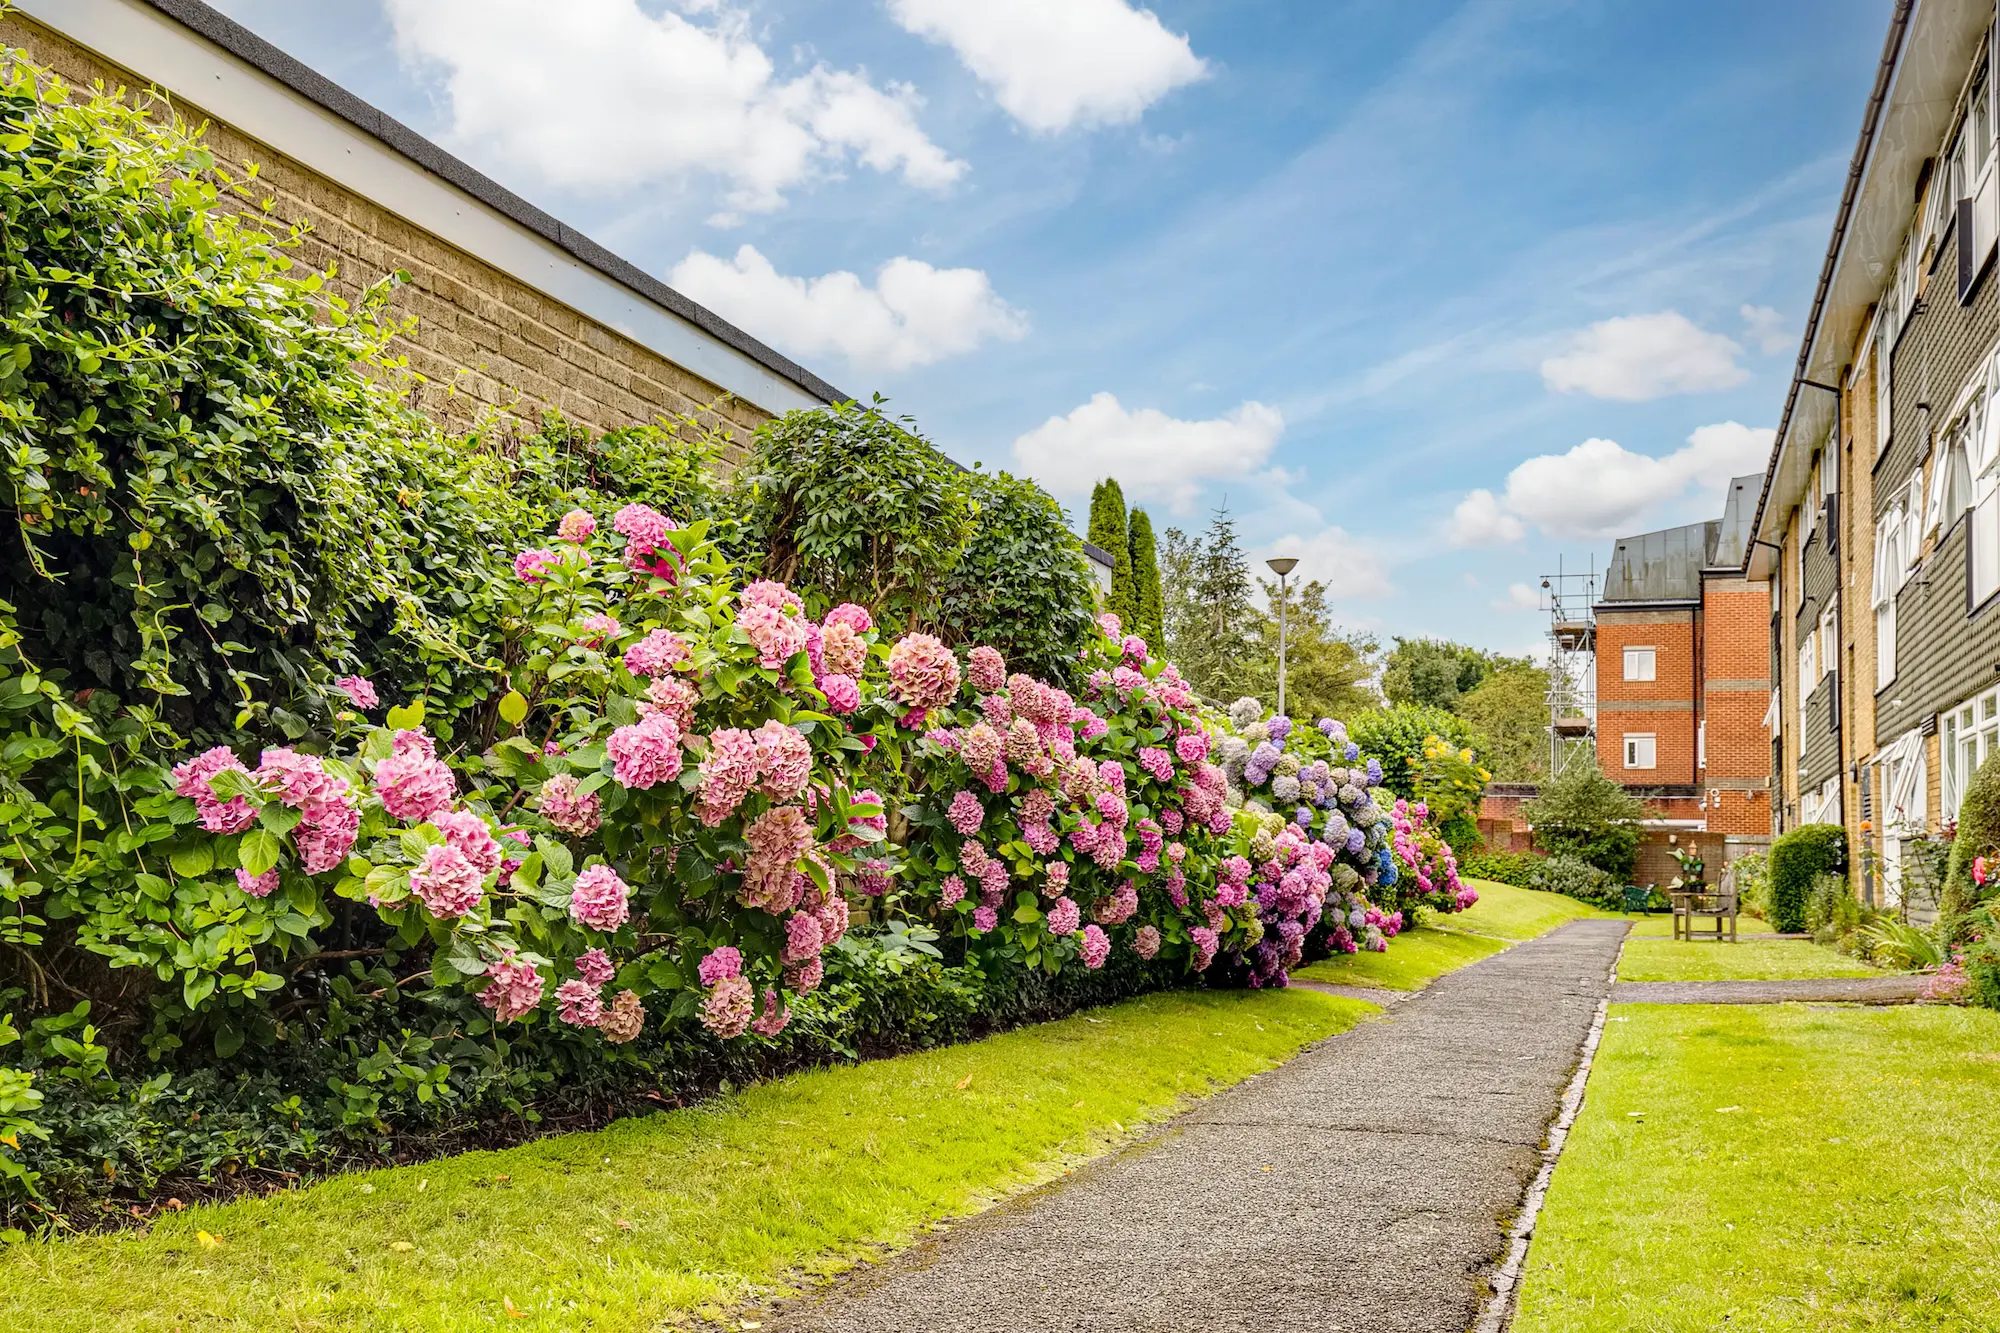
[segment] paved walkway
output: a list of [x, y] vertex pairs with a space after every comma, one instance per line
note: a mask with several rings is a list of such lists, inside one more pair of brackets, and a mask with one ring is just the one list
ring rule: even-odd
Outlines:
[[1028, 1330], [1140, 1333], [1452, 1333], [1472, 1327], [1484, 1295], [1483, 1277], [1504, 1249], [1503, 1219], [1519, 1207], [1625, 933], [1623, 921], [1581, 921], [1446, 976], [1421, 993], [1274, 1070], [1213, 1097], [1131, 1148], [979, 1217], [766, 1323], [789, 1333], [1010, 1333]]
[[1612, 987], [1610, 999], [1617, 1003], [1696, 1004], [1771, 1004], [1791, 1002], [1826, 1002], [1880, 1005], [1916, 1003], [1930, 978], [1923, 976], [1901, 975], [1856, 978], [1706, 981], [1702, 982], [1618, 982]]

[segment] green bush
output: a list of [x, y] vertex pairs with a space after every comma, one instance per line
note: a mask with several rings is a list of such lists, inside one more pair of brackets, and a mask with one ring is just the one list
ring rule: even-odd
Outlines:
[[1462, 718], [1441, 708], [1426, 705], [1404, 704], [1361, 715], [1347, 724], [1350, 737], [1366, 754], [1380, 759], [1383, 770], [1383, 785], [1399, 796], [1412, 800], [1422, 799], [1421, 785], [1425, 769], [1427, 743], [1435, 737], [1458, 749], [1472, 748], [1476, 759], [1484, 758], [1486, 743]]
[[1530, 887], [1549, 892], [1560, 893], [1601, 908], [1616, 909], [1623, 906], [1623, 891], [1621, 885], [1604, 871], [1577, 857], [1558, 853], [1543, 860]]
[[1816, 876], [1844, 874], [1846, 867], [1846, 841], [1844, 828], [1833, 824], [1811, 824], [1795, 829], [1779, 837], [1771, 846], [1768, 921], [1776, 932], [1793, 933], [1807, 930], [1807, 909]]
[[1537, 843], [1552, 856], [1569, 856], [1591, 864], [1621, 883], [1630, 879], [1636, 860], [1645, 805], [1591, 765], [1574, 765], [1540, 791], [1536, 798], [1524, 804], [1520, 815], [1533, 827]]
[[1805, 929], [1821, 944], [1834, 944], [1846, 938], [1863, 924], [1863, 908], [1846, 877], [1840, 874], [1822, 873], [1814, 876], [1809, 889], [1805, 909]]
[[1736, 891], [1740, 910], [1757, 917], [1767, 917], [1769, 910], [1769, 853], [1760, 851], [1744, 855], [1729, 864], [1727, 872]]
[[1535, 852], [1483, 852], [1459, 859], [1461, 877], [1488, 880], [1522, 888], [1535, 888], [1545, 857]]
[[1990, 894], [1990, 889], [1975, 883], [1972, 872], [1975, 859], [2000, 857], [2000, 751], [1982, 763], [1970, 781], [1958, 814], [1957, 828], [1938, 911], [1949, 938], [1962, 938], [1966, 932], [1963, 922], [1967, 914]]
[[[1001, 651], [1012, 669], [1060, 682], [1073, 679], [1078, 651], [1090, 630], [1097, 582], [1060, 505], [1032, 481], [974, 470], [962, 479], [977, 507], [976, 529], [942, 587], [935, 623], [936, 633], [950, 645], [988, 644]], [[1154, 642], [1154, 654], [1164, 653], [1164, 644]]]

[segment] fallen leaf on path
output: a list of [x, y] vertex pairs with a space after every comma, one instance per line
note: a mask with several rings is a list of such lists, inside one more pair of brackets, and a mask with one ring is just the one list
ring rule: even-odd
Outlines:
[[955, 1087], [962, 1090], [970, 1086], [973, 1080], [973, 1074], [968, 1073], [965, 1078], [956, 1083]]
[[205, 1230], [197, 1230], [197, 1241], [205, 1248], [222, 1248], [224, 1243], [216, 1236]]
[[528, 1317], [526, 1313], [518, 1309], [511, 1300], [511, 1298], [503, 1297], [503, 1304], [505, 1311], [510, 1318], [520, 1319]]

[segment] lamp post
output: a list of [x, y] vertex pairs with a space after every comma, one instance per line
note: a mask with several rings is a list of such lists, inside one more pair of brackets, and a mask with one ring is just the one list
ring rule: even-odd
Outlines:
[[1281, 557], [1268, 559], [1267, 566], [1280, 577], [1280, 634], [1276, 715], [1285, 716], [1286, 661], [1287, 641], [1287, 606], [1288, 602], [1287, 577], [1299, 563], [1296, 558]]

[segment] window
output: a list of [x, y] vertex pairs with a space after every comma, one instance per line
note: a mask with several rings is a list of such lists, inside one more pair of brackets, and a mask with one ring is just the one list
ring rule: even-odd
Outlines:
[[1955, 818], [1973, 773], [2000, 745], [2000, 689], [1991, 689], [1971, 698], [1940, 716], [1940, 744], [1943, 773], [1943, 811], [1946, 818]]
[[1818, 682], [1816, 644], [1817, 632], [1809, 631], [1801, 636], [1798, 652], [1798, 708], [1801, 725], [1806, 717], [1809, 698]]
[[1656, 735], [1651, 733], [1627, 733], [1624, 737], [1624, 766], [1629, 769], [1652, 769], [1656, 767]]
[[1624, 651], [1624, 680], [1631, 682], [1651, 682], [1656, 680], [1656, 649], [1652, 647], [1627, 647]]
[[1871, 587], [1871, 604], [1875, 612], [1877, 649], [1875, 689], [1879, 692], [1896, 678], [1896, 599], [1907, 579], [1914, 552], [1913, 532], [1916, 525], [1911, 520], [1911, 496], [1919, 492], [1920, 478], [1912, 477], [1912, 489], [1898, 492], [1888, 509], [1877, 519]]
[[[1892, 410], [1892, 375], [1895, 319], [1887, 308], [1878, 309], [1875, 342], [1875, 383], [1876, 455], [1878, 460], [1890, 443]], [[1884, 300], [1885, 306], [1891, 298], [1885, 293]]]
[[1927, 768], [1924, 738], [1915, 728], [1879, 752], [1876, 762], [1876, 789], [1881, 795], [1882, 859], [1880, 873], [1886, 905], [1895, 906], [1901, 901], [1901, 870], [1904, 839], [1923, 836], [1927, 827]]
[[1809, 543], [1816, 529], [1820, 508], [1820, 498], [1823, 486], [1822, 467], [1819, 455], [1815, 455], [1808, 477], [1804, 500], [1802, 504], [1800, 544], [1802, 552], [1805, 545]]
[[1834, 671], [1838, 658], [1837, 603], [1823, 609], [1818, 626], [1819, 650], [1819, 679], [1823, 679]]

